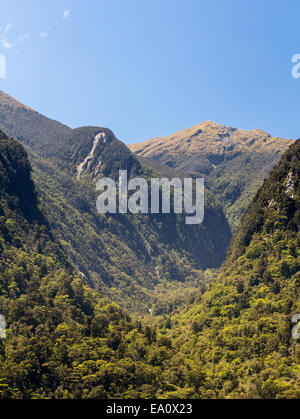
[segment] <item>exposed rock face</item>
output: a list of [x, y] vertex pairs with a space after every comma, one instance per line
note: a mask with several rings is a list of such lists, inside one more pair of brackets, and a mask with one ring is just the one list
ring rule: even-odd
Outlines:
[[[94, 158], [96, 148], [101, 140], [105, 143], [106, 142], [106, 138], [105, 133], [100, 133], [96, 135], [91, 152], [89, 154], [85, 159], [77, 168], [77, 178], [79, 179], [81, 175], [85, 172], [85, 170], [89, 169], [92, 162]], [[97, 164], [101, 165], [101, 161]], [[95, 176], [98, 174], [96, 171]]]

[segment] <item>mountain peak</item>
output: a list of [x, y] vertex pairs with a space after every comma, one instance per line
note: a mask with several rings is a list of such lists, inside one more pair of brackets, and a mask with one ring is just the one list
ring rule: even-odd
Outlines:
[[209, 121], [205, 121], [199, 124], [198, 126], [204, 129], [220, 129], [229, 128], [225, 126], [225, 125], [214, 122], [215, 121], [207, 120]]

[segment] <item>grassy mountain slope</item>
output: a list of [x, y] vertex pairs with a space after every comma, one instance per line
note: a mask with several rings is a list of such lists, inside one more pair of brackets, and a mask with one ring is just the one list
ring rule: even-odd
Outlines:
[[[87, 127], [71, 130], [28, 109], [3, 93], [0, 97], [0, 121], [9, 134], [17, 133], [18, 137], [27, 147], [33, 167], [33, 174], [37, 189], [42, 199], [44, 211], [49, 214], [50, 223], [55, 235], [74, 264], [90, 284], [120, 304], [133, 312], [146, 313], [159, 300], [154, 294], [154, 288], [164, 283], [177, 283], [179, 288], [186, 281], [194, 287], [198, 282], [202, 270], [219, 267], [224, 260], [231, 236], [230, 230], [220, 204], [207, 191], [205, 219], [204, 224], [199, 226], [186, 226], [183, 216], [170, 215], [130, 215], [102, 216], [97, 213], [95, 206], [97, 197], [95, 183], [99, 176], [109, 176], [117, 179], [119, 169], [127, 169], [132, 177], [136, 175], [148, 178], [159, 173], [139, 162], [123, 143], [117, 140], [111, 131], [105, 128]], [[26, 114], [26, 122], [18, 114]]]
[[[238, 398], [300, 398], [300, 342], [292, 338], [292, 316], [300, 312], [300, 237], [299, 233], [300, 219], [300, 139], [290, 148], [265, 182], [243, 217], [240, 229], [235, 237], [220, 276], [194, 304], [173, 318], [174, 329], [173, 336], [179, 353], [166, 365], [168, 371], [166, 378], [174, 387], [173, 396], [177, 396], [185, 392], [198, 397], [213, 398], [219, 397]], [[175, 390], [179, 382], [181, 389]]]
[[280, 158], [282, 154], [293, 142], [272, 136], [260, 130], [248, 131], [229, 128], [209, 121], [164, 138], [155, 138], [143, 143], [130, 145], [129, 148], [140, 157], [146, 157], [163, 163], [182, 172], [198, 177], [204, 177], [210, 190], [223, 202], [230, 225], [235, 230], [238, 226], [242, 215], [260, 187]]

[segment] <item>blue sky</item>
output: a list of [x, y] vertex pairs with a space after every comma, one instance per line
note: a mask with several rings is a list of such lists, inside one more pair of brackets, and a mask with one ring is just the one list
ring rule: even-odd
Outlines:
[[0, 29], [0, 54], [5, 56], [7, 65], [6, 79], [0, 79], [0, 88], [40, 112], [73, 127], [90, 125], [110, 127], [123, 142], [131, 143], [169, 134], [208, 120], [244, 129], [260, 128], [276, 136], [300, 138], [300, 80], [291, 76], [293, 54], [300, 54], [300, 0], [50, 0], [11, 0], [1, 2]]

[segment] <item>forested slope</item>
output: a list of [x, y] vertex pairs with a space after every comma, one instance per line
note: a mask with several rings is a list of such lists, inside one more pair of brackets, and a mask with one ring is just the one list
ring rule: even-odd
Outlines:
[[[272, 172], [243, 217], [240, 229], [234, 239], [226, 262], [218, 279], [209, 286], [207, 291], [197, 299], [192, 308], [190, 307], [173, 318], [173, 341], [179, 352], [167, 366], [168, 376], [175, 389], [180, 381], [182, 388], [199, 397], [260, 398], [300, 398], [300, 345], [298, 340], [292, 338], [292, 316], [300, 313], [300, 237], [299, 233], [300, 219], [300, 139], [287, 152]], [[183, 389], [173, 392], [174, 397], [182, 393]]]
[[154, 397], [163, 384], [158, 360], [165, 356], [168, 350], [164, 341], [156, 337], [155, 331], [132, 322], [120, 308], [87, 287], [70, 264], [59, 245], [53, 240], [46, 219], [39, 208], [33, 184], [30, 177], [30, 166], [24, 149], [19, 143], [0, 132], [0, 313], [5, 316], [7, 324], [6, 339], [0, 339], [0, 399], [65, 398]]
[[33, 177], [43, 206], [43, 210], [48, 216], [53, 233], [74, 265], [89, 284], [131, 312], [148, 314], [150, 308], [160, 306], [160, 298], [155, 290], [157, 286], [172, 287], [186, 291], [185, 284], [190, 287], [192, 293], [203, 274], [203, 270], [219, 268], [225, 259], [231, 236], [231, 232], [220, 203], [207, 189], [204, 224], [189, 226], [185, 224], [185, 217], [173, 214], [169, 215], [99, 215], [96, 210], [96, 182], [100, 176], [108, 176], [118, 181], [119, 170], [128, 170], [128, 175], [132, 177], [137, 176], [146, 178], [166, 176], [141, 163], [136, 157], [109, 129], [98, 127], [84, 127], [73, 130], [30, 109], [4, 93], [0, 91], [0, 126], [4, 127], [8, 134], [15, 135], [27, 148], [33, 169]]

